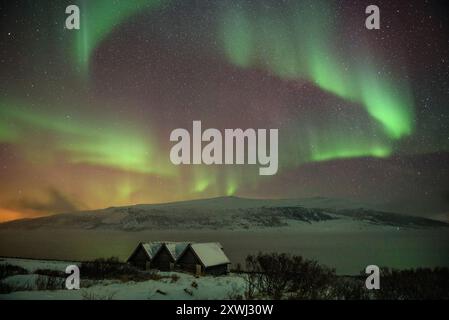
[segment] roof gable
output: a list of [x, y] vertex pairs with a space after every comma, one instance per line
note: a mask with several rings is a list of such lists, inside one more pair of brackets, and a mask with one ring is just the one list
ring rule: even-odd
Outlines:
[[141, 244], [147, 254], [150, 259], [153, 259], [154, 257], [161, 248], [163, 244], [162, 242], [150, 242], [146, 243], [143, 243]]
[[130, 261], [138, 251], [142, 248], [144, 252], [150, 260], [153, 259], [162, 246], [162, 242], [154, 242], [142, 243], [142, 242], [138, 244], [138, 245], [134, 250], [133, 252], [127, 260], [128, 261]]
[[167, 248], [171, 255], [174, 260], [176, 261], [181, 255], [188, 246], [191, 243], [187, 242], [167, 242], [165, 243], [164, 244], [166, 248]]

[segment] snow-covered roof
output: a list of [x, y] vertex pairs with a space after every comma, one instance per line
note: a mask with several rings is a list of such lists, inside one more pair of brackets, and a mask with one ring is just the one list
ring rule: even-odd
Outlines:
[[165, 246], [168, 250], [175, 261], [176, 261], [181, 254], [186, 248], [190, 243], [188, 242], [164, 242]]
[[217, 242], [203, 243], [182, 242], [164, 241], [154, 241], [152, 242], [140, 243], [128, 260], [132, 258], [140, 246], [144, 249], [149, 259], [153, 259], [158, 253], [162, 247], [166, 247], [172, 257], [176, 261], [180, 258], [184, 251], [190, 246], [203, 265], [207, 267], [230, 263], [230, 261], [224, 252], [221, 244]]
[[130, 261], [138, 251], [141, 246], [150, 260], [153, 259], [156, 254], [160, 249], [162, 246], [162, 242], [158, 241], [157, 242], [153, 242], [141, 243], [135, 248], [133, 252], [127, 260], [128, 261]]
[[220, 243], [214, 242], [209, 243], [194, 243], [190, 245], [190, 246], [205, 267], [209, 267], [219, 265], [225, 264], [229, 264], [231, 262], [225, 254]]
[[147, 243], [142, 243], [142, 246], [146, 252], [149, 258], [152, 259], [160, 249], [163, 243], [161, 242], [149, 242]]

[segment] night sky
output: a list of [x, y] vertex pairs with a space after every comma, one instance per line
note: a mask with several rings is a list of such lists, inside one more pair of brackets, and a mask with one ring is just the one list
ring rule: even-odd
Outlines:
[[[448, 8], [438, 1], [190, 1], [139, 0], [7, 1], [1, 0], [0, 63], [0, 221], [73, 211], [141, 203], [153, 203], [231, 195], [260, 198], [336, 197], [368, 204], [387, 210], [443, 219], [449, 219], [449, 37]], [[204, 128], [279, 128], [279, 172], [272, 176], [259, 176], [258, 165], [205, 165], [175, 166], [170, 161], [170, 132], [177, 128], [191, 129], [193, 120], [201, 120]], [[81, 12], [81, 30], [65, 30], [65, 7], [71, 4], [79, 5]], [[365, 7], [371, 4], [379, 5], [381, 13], [381, 30], [365, 29]]]

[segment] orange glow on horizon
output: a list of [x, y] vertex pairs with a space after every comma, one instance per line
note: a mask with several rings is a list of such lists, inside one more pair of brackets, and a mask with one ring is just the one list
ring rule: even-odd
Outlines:
[[0, 208], [0, 223], [15, 220], [25, 218], [27, 217], [27, 215], [21, 212], [16, 211], [8, 209], [2, 208]]

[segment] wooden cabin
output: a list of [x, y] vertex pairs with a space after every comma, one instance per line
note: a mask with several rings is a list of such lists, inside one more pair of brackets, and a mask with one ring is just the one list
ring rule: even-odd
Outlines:
[[183, 242], [164, 242], [162, 246], [154, 256], [151, 263], [151, 267], [163, 271], [169, 271], [174, 269], [178, 258], [181, 253], [185, 250], [189, 243]]
[[150, 242], [148, 243], [139, 243], [131, 255], [127, 260], [128, 263], [141, 269], [146, 270], [152, 268], [152, 261], [155, 256], [162, 247], [164, 243], [160, 242]]
[[195, 243], [189, 244], [183, 252], [182, 252], [177, 260], [177, 265], [180, 269], [194, 273], [198, 275], [203, 274], [217, 275], [228, 274], [230, 267], [230, 261], [224, 252], [220, 243], [214, 243]]
[[139, 243], [127, 261], [128, 263], [144, 270], [153, 269], [157, 269], [163, 271], [168, 271], [176, 269], [184, 270], [199, 275], [204, 274], [219, 275], [229, 273], [230, 262], [223, 249], [220, 243], [213, 242], [209, 243], [170, 242], [168, 241], [156, 241], [158, 242]]

